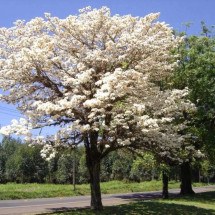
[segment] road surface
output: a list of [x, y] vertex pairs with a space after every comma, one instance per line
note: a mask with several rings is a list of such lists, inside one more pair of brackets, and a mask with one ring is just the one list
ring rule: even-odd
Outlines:
[[[78, 196], [74, 197], [50, 198], [31, 199], [15, 200], [0, 200], [0, 215], [24, 215], [37, 214], [55, 212], [60, 211], [64, 211], [72, 209], [79, 208], [89, 207], [90, 203], [90, 196]], [[104, 207], [105, 206], [124, 204], [126, 204], [135, 200], [145, 200], [155, 198], [161, 198], [161, 191], [153, 191], [151, 192], [141, 192], [135, 193], [117, 194], [103, 195], [102, 198]], [[205, 187], [193, 188], [196, 193], [200, 192], [215, 191], [215, 186], [207, 186]], [[172, 195], [179, 193], [179, 189], [169, 189], [170, 195]]]

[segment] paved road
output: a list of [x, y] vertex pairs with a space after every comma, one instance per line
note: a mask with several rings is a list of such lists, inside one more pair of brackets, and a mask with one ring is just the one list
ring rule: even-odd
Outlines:
[[[0, 215], [20, 215], [39, 214], [43, 213], [60, 211], [64, 210], [68, 210], [76, 208], [80, 208], [89, 207], [90, 201], [90, 196], [79, 196], [75, 197], [51, 198], [30, 199], [20, 200], [0, 200]], [[104, 206], [113, 205], [126, 204], [126, 203], [134, 201], [135, 199], [144, 200], [155, 198], [161, 198], [161, 192], [155, 191], [151, 192], [143, 192], [135, 193], [119, 194], [103, 195], [102, 198]], [[215, 186], [205, 186], [207, 187], [194, 188], [195, 192], [202, 192], [213, 191], [215, 190]], [[173, 189], [169, 191], [171, 195], [179, 193], [179, 189]]]

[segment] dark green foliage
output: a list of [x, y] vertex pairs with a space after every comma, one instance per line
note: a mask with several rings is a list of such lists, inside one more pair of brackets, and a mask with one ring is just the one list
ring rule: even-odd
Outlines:
[[[83, 154], [83, 150], [81, 147], [80, 149], [76, 149], [72, 151], [67, 152], [61, 155], [57, 163], [57, 170], [56, 174], [57, 182], [60, 183], [73, 183], [73, 174], [76, 174], [74, 175], [75, 179], [75, 183], [80, 183], [80, 179], [79, 181], [80, 175], [78, 171], [79, 167], [79, 162], [81, 154], [82, 152]], [[75, 167], [75, 170], [72, 169]]]
[[60, 184], [61, 183], [65, 183], [69, 182], [72, 183], [72, 179], [73, 165], [73, 157], [70, 155], [63, 155], [65, 156], [61, 156], [58, 161], [58, 167], [56, 176]]
[[[190, 93], [189, 98], [195, 103], [197, 107], [197, 114], [193, 121], [193, 127], [191, 128], [193, 132], [200, 140], [197, 144], [197, 148], [204, 148], [208, 155], [213, 158], [215, 154], [215, 149], [214, 145], [215, 139], [215, 38], [211, 35], [209, 30], [203, 22], [202, 25], [202, 36], [191, 36], [186, 38], [184, 43], [180, 47], [177, 51], [180, 56], [179, 62], [179, 66], [175, 73], [174, 80], [174, 86], [181, 88], [187, 87], [190, 89]], [[214, 158], [210, 160], [213, 162]]]
[[158, 170], [157, 168], [157, 164], [153, 155], [149, 153], [145, 153], [140, 157], [138, 157], [134, 159], [132, 163], [132, 167], [130, 173], [130, 178], [135, 181], [139, 181], [138, 182], [145, 180], [149, 180], [147, 181], [153, 180], [156, 178], [158, 178], [157, 174], [156, 174]]
[[113, 162], [111, 178], [115, 180], [124, 180], [128, 181], [130, 178], [130, 173], [132, 165], [134, 159], [134, 155], [130, 153], [127, 151], [121, 150], [123, 151], [119, 151], [118, 154], [117, 159]]
[[[16, 177], [16, 173], [14, 173], [15, 166], [14, 168], [12, 164], [12, 159], [14, 163], [15, 162], [15, 158], [14, 154], [15, 152], [18, 148], [21, 143], [21, 141], [20, 140], [16, 140], [10, 137], [3, 137], [2, 141], [0, 145], [0, 182], [3, 183], [9, 180], [8, 179], [7, 175], [9, 170], [10, 174], [13, 178], [14, 181]], [[12, 167], [10, 168], [8, 170], [8, 167]]]
[[114, 163], [118, 161], [117, 160], [121, 159], [120, 158], [117, 152], [115, 151], [113, 152], [112, 152], [102, 160], [101, 167], [101, 176], [100, 174], [101, 180], [102, 182], [111, 180], [112, 179], [116, 179], [113, 175], [113, 171]]
[[56, 158], [51, 159], [48, 163], [48, 174], [46, 176], [46, 181], [49, 183], [57, 183], [57, 179], [56, 172], [57, 174], [58, 164], [59, 156], [54, 157]]
[[23, 144], [19, 143], [19, 145], [14, 152], [14, 153], [9, 156], [6, 162], [6, 169], [5, 174], [7, 181], [14, 181], [23, 183], [30, 182], [38, 182], [40, 183], [45, 181], [45, 177], [47, 170], [47, 163], [40, 155], [40, 153], [41, 147], [37, 146], [33, 147], [29, 147], [27, 144]]
[[1, 143], [2, 149], [3, 149], [5, 153], [7, 158], [14, 154], [16, 150], [17, 150], [21, 143], [21, 140], [19, 139], [15, 139], [9, 136], [9, 137], [4, 136], [2, 141]]
[[79, 166], [78, 170], [79, 178], [78, 182], [81, 183], [88, 183], [89, 181], [89, 176], [88, 171], [86, 165], [86, 159], [85, 154], [82, 154], [79, 161]]
[[5, 176], [6, 164], [6, 154], [4, 150], [3, 149], [2, 145], [0, 145], [0, 183], [4, 183], [6, 180]]
[[[59, 154], [48, 162], [43, 159], [40, 155], [41, 146], [37, 146], [31, 147], [27, 144], [13, 138], [4, 138], [0, 146], [0, 183], [10, 182], [27, 183], [37, 182], [38, 183], [50, 183], [73, 184], [73, 170], [74, 154], [75, 156], [75, 183], [78, 184], [89, 183], [89, 175], [86, 166], [86, 161], [84, 151], [84, 147], [78, 147], [75, 151], [71, 150], [63, 151], [65, 152]], [[115, 151], [106, 156], [101, 163], [101, 181], [119, 180], [140, 182], [158, 179], [161, 174], [162, 169], [159, 164], [157, 164], [153, 155], [148, 153], [144, 153], [140, 156], [124, 150], [118, 150], [120, 151]], [[212, 180], [214, 176], [214, 167], [203, 161], [201, 169], [202, 181]], [[170, 169], [169, 175], [171, 180], [179, 180], [179, 168], [174, 167]], [[199, 176], [196, 174], [193, 181], [199, 181]], [[198, 169], [194, 164], [193, 169]]]

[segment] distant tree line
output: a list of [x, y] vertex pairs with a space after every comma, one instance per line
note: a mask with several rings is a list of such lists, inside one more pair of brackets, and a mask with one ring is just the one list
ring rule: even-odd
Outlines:
[[[0, 144], [0, 183], [14, 182], [19, 183], [31, 183], [35, 182], [40, 183], [51, 183], [68, 184], [73, 182], [73, 173], [75, 172], [75, 180], [76, 184], [89, 183], [89, 177], [85, 162], [84, 147], [79, 147], [72, 151], [67, 151], [59, 154], [54, 158], [49, 161], [43, 159], [40, 154], [41, 146], [29, 147], [27, 143], [23, 143], [20, 139], [15, 139], [11, 137], [4, 137]], [[180, 168], [176, 166], [171, 168], [157, 163], [153, 155], [149, 153], [140, 154], [138, 155], [124, 150], [120, 150], [117, 152], [112, 152], [109, 156], [104, 159], [101, 165], [101, 181], [119, 180], [139, 182], [153, 180], [160, 180], [163, 168], [168, 170], [170, 180], [180, 181]], [[205, 160], [206, 161], [198, 161], [193, 163], [193, 180], [196, 181], [208, 182], [213, 180], [215, 173], [215, 167], [211, 165], [209, 161]], [[73, 171], [74, 166], [76, 171]]]

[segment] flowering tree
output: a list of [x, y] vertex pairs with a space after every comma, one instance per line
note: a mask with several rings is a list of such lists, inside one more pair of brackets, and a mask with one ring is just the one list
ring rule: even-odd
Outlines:
[[[108, 8], [104, 7], [98, 10], [87, 8], [81, 10], [79, 15], [61, 19], [45, 14], [46, 19], [36, 18], [27, 23], [18, 20], [13, 28], [0, 28], [0, 83], [5, 93], [0, 97], [4, 101], [17, 105], [18, 109], [24, 114], [25, 118], [18, 121], [14, 120], [11, 125], [0, 129], [3, 134], [15, 133], [26, 136], [26, 140], [45, 145], [41, 154], [47, 158], [52, 158], [59, 147], [74, 147], [78, 144], [83, 143], [86, 150], [86, 161], [90, 176], [91, 196], [91, 206], [95, 209], [102, 209], [101, 194], [99, 182], [100, 164], [101, 159], [112, 151], [123, 147], [138, 146], [147, 135], [154, 134], [158, 138], [164, 138], [165, 134], [164, 126], [174, 120], [177, 112], [192, 105], [184, 99], [184, 91], [163, 92], [153, 83], [161, 81], [170, 74], [175, 65], [174, 58], [169, 51], [176, 47], [181, 39], [173, 36], [171, 28], [167, 24], [155, 21], [160, 14], [150, 14], [143, 18], [117, 15], [111, 16]], [[58, 126], [59, 130], [54, 134], [47, 137], [41, 136], [33, 136], [31, 130], [48, 126]], [[147, 141], [148, 146], [153, 147], [152, 141]], [[161, 104], [159, 111], [155, 111], [155, 107]], [[168, 140], [175, 140], [176, 136], [172, 135]]]
[[[147, 115], [142, 116], [145, 125], [144, 132], [140, 132], [136, 135], [135, 144], [129, 145], [130, 149], [134, 150], [138, 153], [142, 151], [149, 151], [153, 153], [158, 163], [162, 164], [163, 163], [171, 166], [182, 165], [186, 164], [190, 161], [204, 156], [198, 148], [198, 144], [195, 143], [197, 139], [190, 129], [191, 119], [196, 111], [195, 105], [185, 98], [188, 96], [188, 89], [180, 90], [176, 89], [163, 91], [155, 90], [151, 88], [147, 96], [147, 100], [141, 99], [141, 101], [144, 101], [145, 107], [144, 111]], [[167, 171], [163, 168], [163, 197], [168, 199], [168, 176]], [[190, 177], [190, 181], [185, 183], [188, 188], [193, 192], [191, 182], [191, 174]], [[181, 175], [182, 181], [181, 191], [183, 189], [183, 171]], [[185, 177], [189, 177], [188, 170]]]

